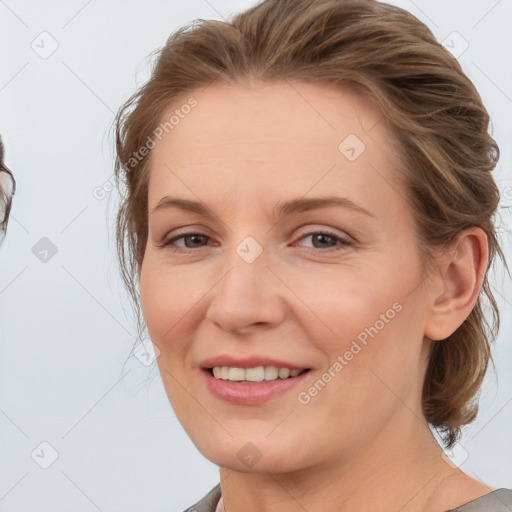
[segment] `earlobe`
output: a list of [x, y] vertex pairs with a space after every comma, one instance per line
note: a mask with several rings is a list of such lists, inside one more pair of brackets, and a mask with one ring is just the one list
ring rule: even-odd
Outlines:
[[439, 258], [438, 273], [444, 285], [444, 291], [440, 294], [433, 294], [430, 309], [430, 314], [425, 329], [425, 337], [435, 341], [443, 340], [451, 335], [464, 321], [470, 314], [477, 301], [485, 276], [488, 264], [488, 241], [486, 233], [479, 227], [471, 227], [460, 233], [451, 250]]

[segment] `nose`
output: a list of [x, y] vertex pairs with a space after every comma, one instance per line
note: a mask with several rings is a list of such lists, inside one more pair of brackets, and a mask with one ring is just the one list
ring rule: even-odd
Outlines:
[[279, 324], [284, 319], [284, 305], [281, 293], [285, 288], [272, 270], [268, 267], [269, 261], [264, 250], [254, 261], [246, 260], [237, 251], [232, 250], [225, 260], [225, 264], [221, 279], [212, 290], [213, 297], [207, 309], [206, 318], [219, 328], [225, 331], [244, 333], [257, 328], [272, 328]]

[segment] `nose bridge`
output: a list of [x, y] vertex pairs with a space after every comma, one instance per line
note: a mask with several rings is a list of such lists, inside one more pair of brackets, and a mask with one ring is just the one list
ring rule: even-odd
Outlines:
[[[248, 236], [235, 246], [229, 249], [226, 256], [226, 265], [229, 271], [224, 278], [222, 285], [225, 290], [230, 293], [240, 294], [249, 297], [249, 295], [254, 296], [264, 291], [264, 287], [268, 285], [267, 280], [264, 275], [267, 271], [266, 266], [268, 263], [268, 252], [253, 236]], [[244, 293], [244, 289], [251, 293]]]
[[229, 248], [223, 256], [222, 277], [213, 290], [213, 298], [209, 306], [207, 316], [210, 320], [227, 330], [231, 330], [248, 326], [255, 323], [270, 323], [278, 321], [281, 315], [277, 289], [278, 281], [272, 273], [266, 268], [270, 263], [269, 252], [253, 236], [246, 236], [241, 242]]

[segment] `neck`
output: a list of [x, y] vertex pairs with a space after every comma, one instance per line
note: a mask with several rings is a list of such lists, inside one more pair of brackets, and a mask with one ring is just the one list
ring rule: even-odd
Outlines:
[[408, 429], [398, 429], [396, 425], [390, 425], [371, 441], [366, 443], [364, 448], [350, 454], [333, 451], [333, 458], [321, 466], [309, 467], [290, 473], [243, 473], [224, 468], [220, 469], [223, 512], [270, 512], [278, 509], [282, 512], [294, 512], [305, 510], [309, 512], [341, 512], [380, 511], [421, 512], [434, 510], [432, 504], [441, 505], [438, 494], [443, 482], [461, 472], [452, 468], [441, 456], [442, 451], [426, 424], [409, 411]]

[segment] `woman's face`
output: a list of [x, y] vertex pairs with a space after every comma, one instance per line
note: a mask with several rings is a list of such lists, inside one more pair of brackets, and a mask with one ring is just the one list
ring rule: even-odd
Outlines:
[[[420, 398], [428, 350], [426, 335], [433, 287], [423, 278], [413, 221], [405, 200], [406, 191], [395, 181], [391, 134], [381, 113], [363, 98], [348, 90], [340, 91], [324, 85], [281, 82], [250, 87], [214, 85], [192, 95], [197, 103], [152, 150], [149, 190], [149, 235], [140, 278], [142, 305], [149, 332], [160, 352], [158, 363], [169, 399], [181, 424], [202, 454], [218, 465], [242, 471], [290, 471], [337, 461], [371, 448], [372, 443], [392, 442], [402, 428], [422, 418]], [[309, 370], [286, 379], [287, 369]], [[166, 121], [180, 105], [173, 105], [163, 117]]]

